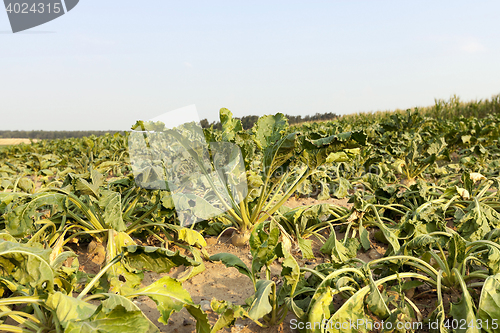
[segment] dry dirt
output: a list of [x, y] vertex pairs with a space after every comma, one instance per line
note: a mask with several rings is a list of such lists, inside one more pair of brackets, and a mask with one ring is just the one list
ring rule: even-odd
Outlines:
[[336, 205], [341, 207], [352, 208], [352, 204], [348, 203], [348, 199], [347, 198], [341, 199], [335, 199], [331, 198], [326, 200], [317, 200], [313, 198], [300, 198], [298, 199], [291, 197], [285, 204], [286, 207], [293, 208], [304, 206], [319, 204], [331, 204]]
[[[13, 145], [17, 145], [23, 143], [28, 144], [32, 143], [30, 139], [10, 139], [0, 138], [0, 146]], [[34, 142], [38, 141], [35, 138]]]

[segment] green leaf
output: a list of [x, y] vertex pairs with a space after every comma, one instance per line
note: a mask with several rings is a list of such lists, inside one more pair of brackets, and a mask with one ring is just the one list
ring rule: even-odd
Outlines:
[[102, 302], [102, 309], [105, 313], [109, 313], [110, 312], [118, 306], [122, 306], [123, 307], [128, 311], [136, 311], [141, 310], [130, 300], [120, 295], [109, 293], [107, 293], [103, 295], [105, 295], [109, 298]]
[[281, 276], [283, 276], [285, 282], [292, 287], [290, 293], [292, 297], [298, 284], [300, 280], [301, 275], [300, 268], [297, 262], [293, 256], [282, 246], [282, 243], [280, 243], [277, 248], [277, 255], [284, 259], [282, 263], [283, 270], [282, 268]]
[[364, 250], [366, 251], [370, 249], [371, 247], [371, 243], [369, 239], [369, 234], [362, 224], [362, 222], [360, 222], [359, 227], [359, 229], [361, 244], [362, 245]]
[[191, 305], [187, 304], [185, 306], [187, 310], [196, 320], [196, 332], [199, 333], [209, 333], [211, 332], [210, 325], [208, 319], [208, 315], [203, 311], [202, 311], [200, 306], [198, 305]]
[[161, 202], [163, 207], [167, 209], [171, 209], [174, 210], [175, 208], [175, 204], [170, 193], [170, 192], [165, 191], [161, 191]]
[[120, 193], [108, 190], [103, 190], [99, 199], [99, 204], [100, 208], [104, 211], [103, 216], [104, 221], [107, 227], [115, 230], [120, 232], [126, 230], [126, 226], [123, 220], [122, 215], [121, 197]]
[[457, 267], [463, 263], [466, 258], [466, 243], [464, 239], [458, 234], [454, 233], [452, 238], [450, 240], [448, 245], [449, 249], [448, 251], [448, 255], [446, 259], [449, 267]]
[[240, 119], [233, 119], [231, 111], [223, 107], [220, 111], [220, 120], [222, 128], [222, 141], [234, 141], [236, 133], [242, 131], [243, 129]]
[[474, 241], [482, 239], [489, 232], [493, 229], [500, 227], [500, 214], [488, 205], [478, 201], [477, 198], [474, 198], [474, 203], [468, 208], [469, 212], [459, 219], [457, 227], [460, 234], [468, 241]]
[[288, 128], [288, 121], [286, 117], [280, 113], [275, 114], [277, 115], [269, 115], [260, 117], [257, 121], [252, 130], [255, 134], [256, 140], [260, 148], [264, 149], [274, 145], [282, 138], [282, 136]]
[[2, 267], [0, 274], [7, 277], [11, 277], [19, 283], [23, 285], [29, 284], [33, 287], [42, 290], [52, 291], [55, 273], [50, 264], [50, 259], [51, 249], [42, 249], [26, 245], [13, 242], [0, 240], [0, 267]]
[[299, 235], [297, 235], [297, 239], [300, 250], [301, 251], [304, 258], [309, 259], [314, 259], [315, 257], [312, 248], [312, 240], [303, 238]]
[[78, 255], [71, 251], [64, 251], [55, 257], [53, 261], [50, 264], [54, 271], [58, 270], [62, 266], [65, 261], [72, 257], [78, 257]]
[[346, 247], [339, 241], [336, 238], [335, 231], [332, 226], [331, 232], [329, 237], [320, 250], [323, 253], [331, 255], [333, 262], [338, 263], [344, 263], [349, 259], [348, 255], [348, 251]]
[[195, 262], [199, 265], [190, 267], [187, 271], [178, 276], [178, 280], [182, 282], [183, 282], [201, 273], [206, 269], [204, 263], [203, 264], [203, 259], [199, 250], [195, 248], [191, 247], [190, 248], [190, 249], [193, 254], [195, 261]]
[[61, 323], [65, 329], [71, 321], [83, 321], [89, 319], [93, 315], [97, 308], [97, 306], [87, 303], [83, 301], [67, 295], [65, 295], [60, 292], [57, 292], [53, 294], [49, 294], [47, 299], [46, 304], [50, 309], [54, 310], [56, 314], [58, 319]]
[[126, 296], [129, 297], [133, 295], [147, 296], [154, 300], [161, 314], [159, 321], [166, 325], [170, 316], [173, 311], [179, 312], [186, 304], [190, 305], [194, 305], [188, 292], [185, 290], [180, 282], [168, 276], [165, 276], [148, 286], [136, 291], [133, 294]]
[[65, 333], [94, 333], [98, 332], [115, 333], [130, 333], [145, 332], [147, 333], [160, 332], [155, 326], [150, 324], [150, 322], [141, 311], [127, 311], [123, 306], [119, 305], [108, 313], [104, 311], [100, 311], [90, 319], [86, 320], [69, 322], [65, 330]]
[[75, 190], [80, 192], [80, 194], [85, 195], [90, 195], [96, 197], [94, 198], [99, 198], [99, 187], [104, 184], [104, 176], [96, 170], [92, 168], [91, 173], [91, 183], [81, 177], [77, 177], [75, 181]]
[[[301, 136], [301, 141], [303, 150], [301, 158], [303, 162], [307, 164], [309, 168], [314, 169], [326, 162], [329, 156], [330, 160], [341, 157], [341, 155], [329, 155], [333, 152], [336, 153], [349, 148], [356, 148], [360, 145], [366, 145], [366, 134], [362, 131], [356, 131], [354, 132], [346, 132], [320, 138], [315, 138], [307, 136]], [[345, 150], [347, 156], [353, 155], [354, 150]]]
[[271, 293], [274, 282], [269, 280], [259, 280], [256, 284], [256, 290], [255, 297], [252, 303], [248, 312], [248, 317], [254, 320], [258, 320], [272, 311], [272, 307], [269, 301], [269, 297]]
[[[314, 323], [322, 323], [330, 317], [330, 305], [333, 299], [334, 292], [333, 294], [331, 287], [327, 287], [320, 293], [316, 293], [311, 301], [312, 305], [309, 310], [308, 320], [305, 324], [306, 324], [307, 332], [316, 333], [322, 332], [321, 327], [317, 327]], [[307, 327], [308, 323], [310, 327]]]
[[134, 304], [131, 300], [123, 296], [109, 293], [106, 293], [107, 299], [101, 303], [102, 305], [102, 312], [108, 314], [120, 307], [123, 307], [126, 311], [131, 312], [135, 312], [140, 311], [145, 319], [148, 321], [149, 325], [147, 332], [157, 332], [157, 327], [148, 319], [147, 319], [138, 306]]
[[204, 238], [198, 231], [188, 228], [176, 226], [172, 226], [177, 230], [178, 239], [187, 243], [188, 245], [200, 247], [204, 247], [207, 245], [205, 240]]
[[62, 194], [42, 192], [42, 193], [33, 194], [26, 198], [29, 202], [22, 204], [15, 205], [5, 213], [6, 229], [12, 236], [19, 237], [32, 233], [34, 230], [34, 221], [37, 217], [36, 215], [37, 211], [40, 207], [48, 205], [52, 206], [52, 210], [54, 213], [64, 211], [66, 196]]
[[345, 162], [349, 161], [350, 158], [349, 157], [345, 152], [341, 151], [339, 152], [334, 152], [329, 154], [325, 161], [327, 163], [332, 163]]
[[272, 176], [274, 172], [287, 163], [289, 163], [294, 154], [296, 143], [297, 133], [291, 133], [279, 139], [277, 142], [273, 143], [269, 142], [269, 146], [266, 146], [264, 150], [263, 165], [262, 167], [264, 172], [263, 177], [264, 182], [269, 180]]
[[375, 283], [370, 273], [369, 280], [370, 278], [370, 291], [365, 301], [368, 309], [375, 315], [379, 318], [386, 319], [390, 316], [391, 312], [387, 306], [387, 297], [383, 297]]
[[265, 231], [264, 227], [266, 223], [260, 223], [254, 227], [250, 236], [249, 242], [252, 255], [254, 257], [254, 261], [258, 261], [261, 265], [270, 264], [276, 257], [275, 249], [279, 242], [280, 230], [276, 223], [277, 222], [272, 221], [269, 225], [269, 233]]
[[0, 240], [5, 241], [13, 242], [15, 243], [17, 242], [16, 238], [11, 235], [7, 233], [0, 233]]
[[392, 247], [394, 253], [397, 253], [400, 249], [399, 239], [393, 231], [383, 223], [376, 223], [382, 233], [388, 242]]
[[153, 271], [159, 273], [168, 273], [173, 267], [177, 267], [182, 265], [187, 266], [199, 266], [199, 264], [188, 257], [180, 254], [179, 251], [174, 252], [164, 248], [145, 246], [132, 245], [125, 248], [126, 251], [124, 261], [128, 266], [138, 270], [142, 270]]
[[356, 325], [347, 329], [343, 328], [339, 330], [334, 328], [328, 331], [331, 332], [336, 332], [343, 333], [350, 332], [354, 333], [363, 332], [369, 332], [366, 327], [374, 327], [369, 324], [371, 321], [370, 317], [367, 315], [364, 309], [364, 304], [363, 300], [365, 296], [370, 289], [366, 288], [363, 288], [350, 297], [330, 318], [331, 323], [347, 323], [351, 322], [356, 323], [363, 321], [363, 325]]
[[[132, 271], [126, 266], [125, 262], [121, 261], [110, 267], [110, 269], [105, 273], [110, 284], [110, 291], [121, 294], [122, 295], [130, 293], [134, 290], [139, 287], [143, 277], [143, 275]], [[106, 256], [106, 262], [108, 263], [115, 257], [122, 252], [124, 247], [136, 245], [135, 243], [129, 235], [123, 232], [117, 232], [109, 228], [108, 232], [108, 236]]]
[[236, 268], [239, 272], [247, 276], [253, 281], [253, 277], [251, 272], [244, 262], [235, 255], [234, 254], [226, 253], [217, 253], [219, 254], [212, 255], [210, 258], [211, 261], [220, 261], [228, 267], [232, 267]]
[[422, 281], [414, 280], [408, 280], [403, 283], [401, 289], [402, 291], [406, 291], [417, 287], [423, 284], [423, 282]]
[[439, 240], [435, 237], [431, 235], [425, 234], [421, 234], [404, 244], [403, 249], [404, 253], [407, 254], [409, 249], [410, 250], [417, 250], [426, 249], [430, 247], [428, 246], [439, 242]]
[[355, 258], [359, 249], [360, 249], [361, 245], [358, 239], [356, 238], [348, 238], [345, 242], [345, 244], [344, 245], [347, 250], [347, 256], [350, 258]]
[[[466, 287], [464, 282], [462, 280], [462, 296], [458, 303], [450, 303], [450, 314], [453, 318], [455, 320], [460, 323], [465, 321], [465, 323], [476, 323], [475, 306], [472, 298]], [[464, 328], [460, 325], [456, 330], [456, 332], [463, 333], [480, 333], [476, 325], [468, 325]], [[453, 269], [455, 275], [459, 274], [458, 269]], [[462, 279], [459, 275], [458, 278]]]
[[461, 180], [463, 184], [465, 189], [470, 193], [474, 192], [473, 191], [473, 181], [471, 180], [470, 173], [468, 172], [464, 172], [461, 177]]
[[217, 300], [214, 298], [211, 303], [211, 306], [214, 311], [220, 315], [217, 321], [212, 328], [211, 333], [215, 333], [222, 329], [222, 328], [231, 326], [237, 318], [242, 318], [248, 315], [241, 305], [234, 305], [229, 302], [222, 300]]
[[6, 212], [5, 210], [10, 203], [16, 200], [21, 197], [25, 197], [30, 196], [25, 193], [21, 193], [3, 192], [1, 193], [0, 194], [0, 216], [4, 214]]
[[353, 188], [350, 182], [346, 179], [342, 177], [339, 178], [339, 183], [334, 185], [335, 186], [335, 190], [333, 194], [333, 196], [339, 199], [345, 198], [348, 194], [348, 190]]
[[492, 274], [496, 274], [500, 272], [500, 251], [498, 248], [494, 247], [489, 247], [489, 249], [487, 253], [485, 253], [483, 258], [484, 262], [486, 262], [487, 266], [490, 270], [491, 275]]
[[500, 325], [493, 329], [491, 324], [495, 318], [496, 322], [500, 317], [500, 274], [496, 274], [496, 275], [488, 277], [485, 281], [483, 285], [479, 302], [477, 315], [477, 319], [482, 321], [484, 323], [489, 322], [488, 329], [483, 324], [483, 331], [490, 333], [496, 333], [500, 332]]

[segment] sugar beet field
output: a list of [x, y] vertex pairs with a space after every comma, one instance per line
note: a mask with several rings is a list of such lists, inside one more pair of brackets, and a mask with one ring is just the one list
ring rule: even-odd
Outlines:
[[260, 117], [253, 127], [245, 130], [226, 108], [220, 111], [221, 130], [185, 124], [183, 128], [167, 129], [166, 124], [138, 121], [129, 133], [77, 139], [47, 140], [0, 148], [0, 332], [247, 332], [500, 332], [500, 96], [493, 96], [491, 100], [462, 103], [456, 97], [427, 108], [340, 117], [331, 121], [290, 126], [282, 113]]

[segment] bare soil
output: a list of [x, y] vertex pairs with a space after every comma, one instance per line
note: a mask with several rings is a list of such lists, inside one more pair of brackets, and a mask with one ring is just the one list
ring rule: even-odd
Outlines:
[[[0, 146], [17, 145], [23, 143], [28, 144], [32, 143], [30, 139], [12, 139], [0, 138]], [[34, 142], [38, 141], [35, 138]]]
[[313, 198], [301, 198], [297, 199], [292, 197], [284, 204], [285, 206], [290, 208], [294, 208], [302, 206], [306, 206], [318, 204], [331, 204], [336, 205], [341, 207], [352, 208], [353, 204], [349, 203], [347, 198], [341, 199], [335, 199], [331, 198], [326, 200], [317, 200]]

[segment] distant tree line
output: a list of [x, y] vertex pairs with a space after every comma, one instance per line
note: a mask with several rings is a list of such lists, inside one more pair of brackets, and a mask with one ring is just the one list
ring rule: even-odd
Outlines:
[[[291, 125], [307, 122], [324, 121], [332, 120], [339, 117], [337, 114], [331, 112], [327, 113], [322, 113], [324, 114], [317, 113], [314, 115], [308, 115], [304, 116], [298, 115], [299, 116], [284, 115], [288, 118], [290, 126]], [[252, 127], [260, 117], [251, 114], [251, 116], [235, 117], [235, 119], [240, 119], [241, 122], [244, 129], [248, 129]], [[207, 119], [203, 119], [200, 123], [203, 128], [208, 128], [213, 125], [214, 129], [221, 129], [221, 123], [218, 121], [209, 123]]]
[[[37, 139], [41, 140], [46, 139], [50, 140], [53, 139], [78, 138], [87, 137], [92, 135], [101, 136], [109, 133], [113, 134], [117, 132], [124, 134], [124, 131], [45, 131], [41, 130], [25, 131], [16, 130], [14, 131], [9, 131], [5, 130], [0, 132], [0, 138], [16, 138]], [[314, 115], [298, 116], [284, 115], [288, 118], [290, 126], [291, 125], [297, 124], [305, 122], [324, 121], [332, 120], [339, 117], [337, 114], [330, 112], [323, 114], [317, 113]], [[234, 117], [241, 120], [244, 129], [250, 129], [256, 122], [259, 118], [259, 116], [252, 115], [248, 116], [244, 116], [240, 118]], [[207, 119], [203, 119], [200, 123], [203, 128], [208, 128], [213, 125], [215, 129], [221, 129], [220, 121], [209, 123]]]
[[124, 133], [121, 131], [43, 131], [39, 130], [35, 131], [21, 131], [17, 130], [15, 131], [0, 131], [0, 138], [16, 138], [37, 139], [41, 140], [46, 139], [57, 139], [74, 138], [78, 138], [87, 137], [92, 135], [99, 136], [105, 135], [107, 133], [113, 134], [117, 132]]

